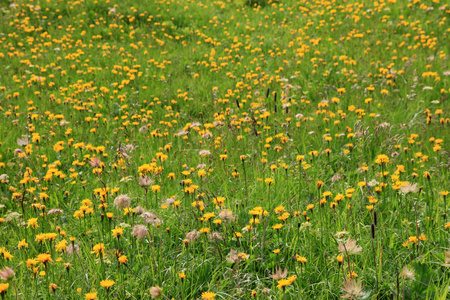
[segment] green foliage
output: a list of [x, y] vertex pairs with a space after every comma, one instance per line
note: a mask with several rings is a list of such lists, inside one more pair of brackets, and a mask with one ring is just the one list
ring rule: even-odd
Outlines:
[[450, 159], [449, 150], [449, 6], [441, 1], [278, 1], [264, 0], [198, 1], [184, 0], [144, 1], [90, 0], [12, 1], [0, 0], [0, 152], [0, 268], [2, 277], [12, 269], [15, 274], [9, 282], [0, 278], [0, 295], [6, 299], [148, 299], [159, 296], [170, 299], [334, 299], [447, 299], [450, 279], [448, 200]]

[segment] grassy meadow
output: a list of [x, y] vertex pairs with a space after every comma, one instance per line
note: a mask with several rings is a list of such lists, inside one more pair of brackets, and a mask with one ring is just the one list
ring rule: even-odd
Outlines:
[[314, 1], [298, 0], [141, 0], [0, 0], [0, 299], [374, 299], [450, 299], [450, 195], [450, 38], [450, 5], [441, 0]]

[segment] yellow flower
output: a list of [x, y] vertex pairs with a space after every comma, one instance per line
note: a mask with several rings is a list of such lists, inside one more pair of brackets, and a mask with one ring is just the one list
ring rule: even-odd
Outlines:
[[54, 241], [57, 235], [56, 233], [46, 233], [45, 235], [45, 239], [52, 241]]
[[281, 229], [283, 225], [281, 224], [276, 224], [272, 226], [274, 230], [280, 230]]
[[112, 231], [112, 235], [118, 239], [120, 239], [120, 238], [123, 234], [124, 229], [119, 227], [120, 228], [116, 228], [112, 230], [110, 231]]
[[269, 186], [273, 184], [274, 183], [274, 179], [270, 178], [266, 178], [265, 180], [265, 184], [266, 182]]
[[62, 240], [58, 243], [55, 246], [56, 250], [59, 252], [65, 252], [67, 248], [67, 240], [64, 239]]
[[198, 176], [201, 178], [205, 176], [206, 176], [207, 172], [203, 169], [200, 169], [198, 172]]
[[216, 295], [217, 294], [210, 292], [203, 292], [202, 295], [202, 299], [210, 300], [214, 300]]
[[27, 228], [32, 227], [34, 229], [40, 226], [38, 224], [38, 219], [36, 218], [32, 218], [28, 220], [28, 224]]
[[238, 255], [242, 260], [246, 260], [248, 257], [249, 256], [245, 253], [238, 253]]
[[100, 284], [101, 286], [106, 288], [107, 290], [113, 285], [114, 285], [115, 282], [112, 280], [104, 280], [100, 282]]
[[31, 268], [30, 269], [34, 267], [38, 262], [37, 260], [33, 259], [29, 259], [26, 261], [27, 267], [27, 268]]
[[160, 191], [161, 187], [158, 185], [153, 185], [151, 188], [152, 192], [156, 193]]
[[250, 210], [249, 213], [250, 214], [254, 217], [258, 216], [263, 213], [261, 212], [263, 211], [256, 210]]
[[282, 279], [276, 282], [278, 283], [277, 288], [280, 289], [285, 289], [285, 287], [291, 284], [295, 281], [296, 277], [294, 274], [293, 276], [291, 276], [286, 279]]
[[151, 167], [149, 164], [145, 164], [141, 166], [138, 169], [139, 174], [142, 176], [146, 174], [152, 173], [154, 169], [154, 168], [153, 164]]
[[382, 155], [378, 155], [375, 161], [377, 164], [382, 165], [386, 165], [389, 161], [389, 157], [387, 155], [381, 154]]
[[91, 292], [93, 293], [86, 293], [85, 295], [85, 299], [88, 300], [94, 300], [98, 299], [97, 294], [96, 292]]
[[121, 264], [127, 264], [128, 260], [126, 256], [124, 255], [123, 255], [119, 257], [118, 260]]
[[5, 251], [5, 250], [1, 252], [0, 253], [4, 254], [3, 255], [3, 257], [5, 260], [9, 260], [11, 261], [14, 256], [13, 257], [9, 251]]
[[82, 210], [78, 210], [74, 212], [73, 217], [77, 219], [79, 219], [85, 216], [84, 215], [84, 214]]
[[42, 254], [39, 254], [37, 258], [37, 261], [42, 262], [40, 263], [44, 264], [44, 267], [47, 267], [48, 263], [53, 261], [50, 254], [46, 253]]
[[301, 256], [300, 257], [297, 253], [296, 255], [296, 260], [302, 264], [304, 264], [308, 261], [307, 260], [305, 257]]
[[282, 215], [278, 217], [279, 220], [286, 221], [286, 219], [288, 219], [290, 215], [290, 214], [286, 212], [282, 214]]
[[200, 231], [200, 233], [206, 233], [210, 232], [210, 228], [201, 228]]
[[[215, 205], [221, 207], [223, 206], [226, 199], [227, 198], [218, 196], [217, 198], [213, 198], [213, 201]], [[202, 204], [203, 206], [203, 201]]]
[[9, 284], [10, 283], [0, 283], [0, 295], [3, 297], [6, 292], [7, 288], [8, 290]]
[[213, 212], [209, 213], [206, 213], [203, 215], [204, 221], [207, 221], [213, 217], [215, 217], [215, 213]]
[[353, 278], [358, 277], [357, 273], [353, 271], [350, 271], [352, 272], [347, 274], [348, 277], [352, 277]]
[[283, 206], [279, 206], [277, 207], [276, 207], [274, 211], [275, 211], [276, 214], [278, 214], [284, 211], [285, 207]]
[[28, 244], [26, 242], [24, 238], [23, 240], [19, 241], [18, 245], [18, 249], [24, 248], [28, 248]]
[[49, 285], [49, 291], [53, 293], [55, 293], [57, 288], [59, 288], [56, 284], [52, 283]]
[[90, 253], [94, 254], [95, 252], [98, 257], [98, 255], [102, 256], [104, 255], [105, 247], [106, 246], [102, 243], [99, 243], [95, 245], [94, 244], [93, 251]]
[[416, 236], [410, 236], [408, 239], [409, 242], [412, 243], [418, 242], [418, 240]]

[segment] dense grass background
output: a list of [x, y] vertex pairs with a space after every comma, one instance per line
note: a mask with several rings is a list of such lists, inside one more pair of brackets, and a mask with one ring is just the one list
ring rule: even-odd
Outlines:
[[[150, 299], [150, 287], [160, 286], [165, 299], [248, 299], [336, 299], [346, 296], [361, 299], [447, 299], [450, 282], [449, 221], [446, 215], [450, 160], [449, 143], [449, 6], [442, 1], [196, 1], [0, 1], [0, 125], [3, 131], [0, 140], [0, 269], [11, 268], [16, 273], [12, 281], [1, 281], [0, 294], [7, 299]], [[140, 240], [132, 234], [135, 225], [144, 225], [148, 233]], [[349, 238], [362, 248], [354, 254], [342, 246]], [[343, 290], [346, 283], [362, 287], [357, 296]], [[278, 269], [285, 270], [288, 283], [272, 278]], [[123, 208], [118, 195], [127, 195], [131, 203]], [[108, 290], [99, 283], [107, 279], [115, 281]], [[153, 181], [148, 186], [138, 182], [144, 175]], [[103, 255], [94, 253], [100, 243], [106, 247]], [[44, 253], [50, 254], [51, 263], [43, 263]]]

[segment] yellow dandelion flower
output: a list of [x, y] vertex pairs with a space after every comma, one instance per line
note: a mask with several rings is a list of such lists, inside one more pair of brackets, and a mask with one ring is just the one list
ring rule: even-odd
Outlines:
[[107, 290], [115, 283], [114, 280], [104, 280], [100, 282], [100, 284], [101, 286], [106, 288]]
[[215, 293], [209, 292], [203, 292], [202, 295], [202, 299], [209, 300], [214, 300], [216, 295]]

